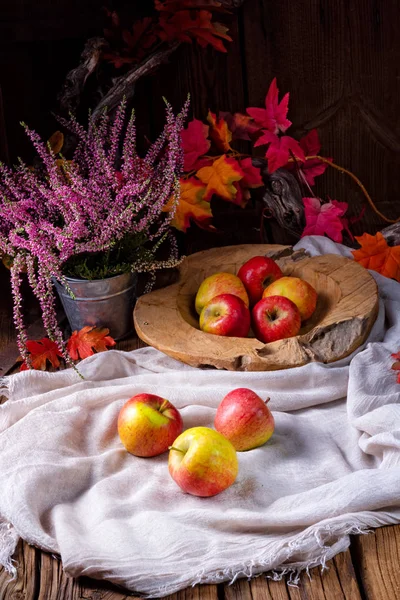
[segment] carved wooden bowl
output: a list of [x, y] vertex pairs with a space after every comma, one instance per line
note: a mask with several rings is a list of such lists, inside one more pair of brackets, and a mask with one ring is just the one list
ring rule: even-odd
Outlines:
[[[378, 295], [376, 283], [367, 270], [352, 260], [336, 255], [327, 255], [309, 258], [302, 251], [293, 253], [290, 247], [275, 245], [241, 245], [203, 251], [187, 257], [181, 265], [178, 282], [140, 297], [134, 311], [134, 321], [137, 333], [142, 340], [170, 356], [192, 366], [247, 371], [274, 370], [300, 366], [312, 361], [328, 363], [338, 360], [350, 354], [366, 340], [378, 312]], [[265, 344], [253, 337], [243, 338], [218, 336], [202, 332], [199, 328], [198, 317], [194, 308], [194, 299], [201, 282], [210, 275], [217, 272], [237, 273], [241, 265], [255, 255], [266, 255], [275, 259], [285, 275], [297, 276], [309, 282], [318, 292], [317, 308], [311, 318], [305, 322], [298, 336]]]

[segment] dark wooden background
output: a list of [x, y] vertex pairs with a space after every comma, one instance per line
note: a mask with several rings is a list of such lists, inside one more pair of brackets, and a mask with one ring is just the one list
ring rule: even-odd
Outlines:
[[[296, 137], [317, 126], [322, 142], [322, 152], [359, 176], [383, 213], [392, 218], [400, 216], [400, 120], [399, 115], [400, 79], [400, 45], [398, 41], [400, 14], [398, 0], [246, 0], [243, 6], [230, 20], [230, 30], [233, 40], [226, 55], [186, 44], [174, 54], [169, 65], [161, 67], [157, 74], [140, 82], [136, 91], [135, 103], [144, 131], [155, 134], [163, 118], [163, 94], [178, 108], [190, 91], [194, 115], [203, 119], [208, 110], [244, 110], [246, 106], [261, 106], [271, 80], [276, 75], [281, 92], [291, 91], [289, 116], [293, 122], [292, 132]], [[76, 65], [85, 41], [89, 36], [102, 34], [103, 18], [100, 1], [89, 0], [2, 0], [0, 12], [0, 153], [2, 160], [13, 160], [16, 156], [29, 154], [30, 149], [19, 123], [23, 119], [46, 137], [58, 127], [50, 112], [57, 108], [56, 97], [67, 71]], [[354, 215], [359, 213], [363, 204], [362, 194], [346, 176], [330, 169], [319, 180], [317, 190], [321, 195], [348, 202]], [[368, 208], [362, 222], [354, 226], [355, 233], [374, 232], [386, 225]], [[143, 8], [144, 1], [120, 0], [115, 6]]]

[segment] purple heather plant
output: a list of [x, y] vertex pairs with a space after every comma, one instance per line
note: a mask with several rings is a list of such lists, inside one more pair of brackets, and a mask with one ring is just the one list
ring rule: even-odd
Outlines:
[[[95, 278], [114, 275], [127, 270], [153, 272], [159, 268], [172, 267], [179, 262], [177, 245], [170, 226], [179, 196], [179, 180], [183, 170], [183, 157], [180, 134], [188, 111], [189, 101], [176, 117], [166, 101], [166, 123], [163, 131], [144, 157], [139, 156], [136, 147], [135, 115], [132, 113], [126, 126], [126, 102], [122, 101], [112, 121], [105, 112], [96, 123], [92, 118], [86, 130], [72, 117], [63, 124], [77, 136], [78, 143], [72, 160], [59, 159], [37, 134], [24, 125], [25, 129], [44, 165], [43, 173], [33, 170], [22, 161], [13, 169], [0, 163], [0, 251], [12, 258], [11, 279], [14, 308], [14, 320], [18, 333], [18, 347], [23, 358], [29, 366], [29, 356], [26, 350], [27, 335], [23, 319], [21, 289], [23, 273], [27, 274], [29, 284], [40, 304], [44, 326], [50, 339], [55, 341], [67, 362], [71, 364], [56, 316], [53, 280], [57, 280], [70, 292], [66, 275], [91, 278], [90, 266], [102, 264], [94, 273]], [[169, 241], [171, 249], [168, 260], [156, 260], [156, 252], [164, 241]], [[163, 209], [172, 196], [177, 199], [174, 207], [166, 213]]]

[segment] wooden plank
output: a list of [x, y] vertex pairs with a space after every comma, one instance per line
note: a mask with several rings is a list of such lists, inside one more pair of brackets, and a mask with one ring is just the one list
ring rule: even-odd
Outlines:
[[390, 526], [377, 529], [372, 534], [366, 535], [361, 535], [354, 537], [352, 541], [353, 555], [358, 563], [359, 579], [364, 591], [364, 597], [368, 600], [388, 600], [400, 598], [400, 572], [399, 568], [400, 560], [400, 526]]
[[6, 572], [2, 567], [0, 570], [0, 598], [3, 600], [37, 600], [36, 594], [38, 586], [38, 558], [40, 555], [40, 551], [20, 540], [14, 557], [17, 570], [17, 575], [16, 579], [12, 580], [10, 574]]

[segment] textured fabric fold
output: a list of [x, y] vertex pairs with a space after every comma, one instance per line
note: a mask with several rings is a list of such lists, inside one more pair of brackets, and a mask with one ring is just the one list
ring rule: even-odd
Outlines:
[[[113, 582], [149, 597], [161, 597], [193, 584], [227, 581], [268, 571], [275, 579], [287, 574], [295, 583], [301, 570], [322, 564], [349, 546], [349, 534], [366, 532], [372, 528], [400, 522], [400, 387], [391, 368], [391, 353], [400, 349], [400, 284], [374, 273], [380, 292], [380, 312], [367, 342], [347, 359], [328, 365], [313, 363], [289, 370], [258, 373], [232, 372], [196, 369], [175, 361], [150, 347], [127, 353], [113, 350], [90, 357], [79, 365], [84, 381], [71, 369], [55, 373], [23, 372], [2, 380], [9, 398], [0, 408], [0, 563], [13, 572], [11, 557], [19, 536], [42, 549], [61, 555], [65, 571], [72, 576], [84, 575]], [[119, 441], [116, 424], [120, 407], [134, 394], [145, 391], [166, 397], [181, 411], [185, 428], [197, 425], [212, 426], [217, 406], [226, 393], [237, 387], [249, 387], [263, 397], [269, 397], [276, 424], [275, 434], [265, 446], [249, 452], [239, 453], [239, 474], [234, 486], [213, 498], [197, 498], [183, 493], [169, 476], [166, 454], [148, 460], [128, 455]], [[350, 250], [324, 238], [310, 237], [298, 244], [312, 254], [339, 253], [350, 257]]]

